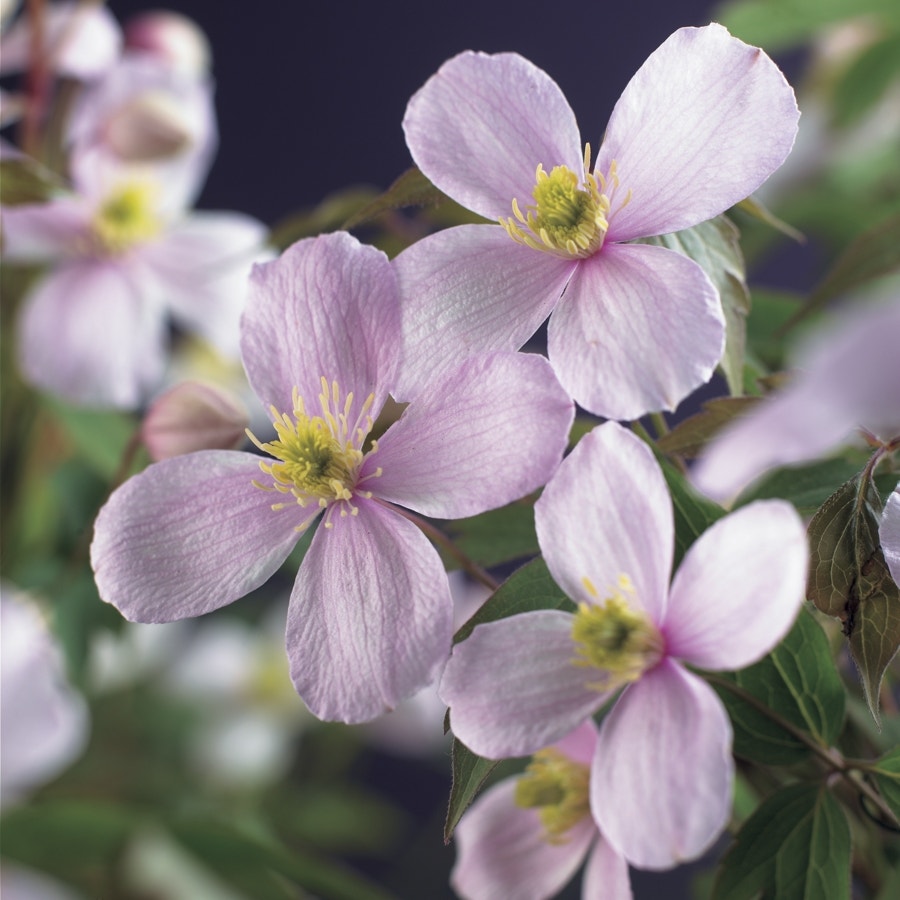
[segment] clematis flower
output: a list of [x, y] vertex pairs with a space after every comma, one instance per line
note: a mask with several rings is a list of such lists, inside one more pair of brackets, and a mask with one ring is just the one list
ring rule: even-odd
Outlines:
[[538, 539], [552, 576], [578, 607], [577, 613], [540, 610], [477, 626], [469, 638], [455, 647], [440, 684], [441, 697], [450, 705], [453, 733], [476, 753], [493, 759], [526, 754], [558, 740], [620, 693], [601, 727], [591, 770], [591, 811], [602, 833], [616, 851], [638, 868], [663, 869], [701, 855], [712, 843], [727, 823], [732, 797], [731, 726], [716, 692], [685, 666], [714, 670], [736, 670], [754, 662], [774, 647], [789, 629], [804, 596], [808, 552], [803, 524], [791, 505], [779, 500], [751, 504], [717, 522], [692, 545], [669, 586], [674, 539], [672, 506], [664, 478], [648, 447], [616, 423], [606, 423], [582, 439], [549, 482], [535, 509]]
[[718, 214], [756, 190], [785, 159], [793, 143], [799, 116], [791, 89], [773, 62], [760, 50], [731, 37], [721, 25], [677, 30], [650, 56], [625, 89], [614, 110], [595, 161], [581, 141], [573, 113], [557, 84], [544, 72], [514, 53], [491, 55], [467, 52], [448, 61], [410, 101], [404, 121], [406, 140], [415, 163], [437, 187], [469, 209], [500, 224], [458, 226], [420, 240], [398, 256], [395, 263], [406, 304], [403, 325], [407, 359], [400, 386], [403, 397], [413, 395], [422, 373], [478, 350], [521, 347], [549, 314], [548, 354], [562, 384], [583, 408], [605, 417], [630, 420], [652, 410], [673, 409], [682, 398], [711, 377], [724, 349], [724, 317], [717, 291], [696, 263], [665, 248], [627, 242], [691, 227]]
[[590, 719], [552, 746], [536, 752], [523, 775], [502, 781], [481, 795], [461, 819], [455, 831], [458, 855], [450, 880], [455, 891], [466, 900], [541, 900], [557, 895], [587, 857], [582, 889], [584, 900], [632, 900], [627, 864], [602, 838], [590, 814], [588, 789], [591, 763], [597, 744], [597, 728]]
[[534, 355], [499, 353], [478, 357], [432, 383], [377, 442], [370, 439], [372, 427], [394, 383], [400, 352], [398, 340], [399, 297], [393, 272], [385, 255], [339, 233], [295, 243], [278, 261], [255, 266], [242, 327], [243, 360], [254, 392], [271, 410], [276, 439], [256, 444], [268, 457], [233, 451], [203, 451], [156, 463], [118, 489], [98, 515], [91, 554], [100, 595], [133, 621], [158, 622], [196, 616], [228, 604], [262, 584], [279, 568], [305, 529], [321, 516], [293, 588], [287, 622], [287, 646], [292, 682], [311, 711], [320, 718], [357, 722], [373, 719], [434, 679], [449, 652], [453, 609], [445, 572], [437, 552], [398, 506], [441, 519], [469, 516], [525, 495], [545, 482], [560, 461], [575, 410], [544, 359]]
[[879, 532], [881, 547], [890, 572], [895, 582], [900, 586], [900, 483], [888, 499], [883, 512]]
[[690, 475], [694, 484], [703, 492], [720, 502], [728, 500], [770, 468], [811, 460], [852, 440], [860, 428], [887, 442], [900, 437], [900, 356], [896, 351], [900, 340], [900, 301], [861, 310], [856, 305], [829, 328], [810, 339], [800, 351], [796, 362], [797, 376], [787, 388], [757, 405], [753, 410], [730, 425], [707, 446]]
[[226, 356], [238, 354], [238, 324], [246, 290], [246, 280], [252, 261], [270, 256], [264, 248], [266, 229], [260, 222], [242, 214], [226, 212], [186, 212], [184, 184], [151, 167], [122, 169], [96, 156], [91, 164], [75, 165], [75, 193], [44, 203], [3, 209], [4, 260], [8, 262], [52, 264], [24, 300], [18, 323], [18, 349], [21, 371], [32, 384], [77, 404], [131, 408], [140, 404], [161, 379], [166, 363], [169, 318], [200, 334]]

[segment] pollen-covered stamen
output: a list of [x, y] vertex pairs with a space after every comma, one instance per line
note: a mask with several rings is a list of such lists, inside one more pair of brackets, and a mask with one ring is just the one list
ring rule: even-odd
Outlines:
[[611, 164], [608, 176], [590, 172], [590, 144], [585, 146], [583, 178], [565, 166], [555, 166], [548, 175], [541, 164], [537, 165], [535, 186], [532, 195], [535, 203], [526, 207], [525, 213], [520, 209], [517, 198], [512, 200], [512, 207], [515, 218], [500, 219], [500, 223], [515, 241], [532, 248], [568, 258], [583, 258], [593, 255], [601, 248], [607, 231], [610, 208], [610, 195], [618, 186], [615, 160]]
[[[374, 440], [366, 454], [361, 450], [373, 424], [371, 411], [374, 400], [373, 393], [367, 397], [355, 419], [350, 421], [355, 400], [352, 391], [343, 398], [336, 380], [329, 384], [324, 375], [321, 379], [322, 390], [318, 397], [319, 415], [310, 415], [298, 390], [294, 388], [292, 413], [280, 413], [275, 407], [271, 408], [277, 439], [262, 443], [248, 429], [247, 434], [258, 448], [276, 458], [276, 462], [260, 461], [260, 469], [272, 479], [271, 485], [253, 481], [258, 488], [291, 495], [299, 506], [305, 507], [314, 501], [320, 508], [326, 508], [341, 500], [341, 515], [356, 515], [359, 509], [351, 502], [354, 496], [371, 497], [371, 491], [358, 489], [361, 483], [382, 473], [378, 468], [360, 479], [359, 472], [365, 456], [378, 451]], [[272, 505], [276, 511], [292, 504], [285, 501]], [[330, 527], [330, 511], [326, 515], [325, 527]], [[297, 529], [301, 530], [311, 521], [312, 516]]]
[[155, 238], [162, 229], [162, 223], [157, 213], [156, 190], [154, 185], [144, 182], [129, 182], [118, 187], [106, 198], [97, 211], [92, 222], [93, 237], [102, 253], [114, 255], [120, 254], [135, 246]]
[[589, 813], [589, 766], [574, 761], [554, 747], [537, 752], [516, 784], [515, 801], [520, 808], [536, 808], [543, 826], [547, 843], [560, 844], [567, 840], [566, 834]]
[[[634, 590], [627, 576], [622, 575], [619, 579], [618, 589], [614, 589], [602, 604], [580, 603], [574, 618], [572, 634], [576, 654], [572, 661], [574, 665], [594, 669], [600, 673], [599, 679], [587, 686], [603, 691], [634, 681], [645, 671], [657, 663], [662, 656], [664, 645], [662, 636], [647, 614], [626, 600], [625, 594]], [[597, 591], [586, 577], [583, 582], [591, 597], [598, 597]]]

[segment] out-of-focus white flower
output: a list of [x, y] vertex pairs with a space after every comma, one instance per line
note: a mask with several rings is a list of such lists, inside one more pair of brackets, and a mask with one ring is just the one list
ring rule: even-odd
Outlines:
[[[93, 79], [107, 71], [119, 56], [122, 44], [122, 33], [114, 17], [104, 4], [76, 2], [43, 3], [43, 52], [45, 63], [56, 74], [83, 80]], [[0, 52], [0, 76], [23, 71], [29, 66], [32, 41], [32, 20], [28, 14], [20, 16], [3, 36]], [[5, 4], [2, 11], [4, 20], [12, 4]]]
[[207, 73], [211, 64], [211, 52], [208, 39], [200, 27], [191, 19], [179, 13], [168, 10], [152, 10], [132, 16], [126, 23], [124, 29], [126, 50], [130, 53], [140, 53], [150, 55], [172, 68], [195, 76]]
[[57, 775], [83, 751], [88, 737], [88, 722], [85, 704], [67, 683], [61, 655], [38, 610], [4, 584], [0, 589], [0, 692], [0, 752], [2, 756], [0, 775], [0, 804], [5, 805], [20, 799], [28, 792]]

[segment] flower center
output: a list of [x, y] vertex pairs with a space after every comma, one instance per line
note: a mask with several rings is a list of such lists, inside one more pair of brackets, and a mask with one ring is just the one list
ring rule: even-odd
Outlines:
[[102, 203], [93, 220], [93, 232], [102, 249], [108, 254], [119, 254], [158, 235], [162, 229], [162, 224], [155, 211], [155, 191], [152, 185], [145, 183], [130, 183], [119, 187]]
[[[624, 593], [633, 591], [630, 580], [622, 574], [619, 579], [619, 587], [601, 604], [579, 603], [572, 629], [572, 637], [577, 655], [572, 660], [574, 665], [600, 670], [601, 680], [591, 686], [603, 691], [635, 680], [662, 657], [664, 646], [663, 638], [646, 613], [633, 607], [625, 598]], [[592, 596], [599, 596], [591, 581], [584, 577], [585, 587]]]
[[[512, 200], [512, 207], [515, 218], [499, 219], [500, 223], [515, 242], [565, 258], [583, 258], [593, 255], [601, 248], [607, 231], [610, 199], [607, 193], [608, 182], [614, 188], [618, 187], [615, 160], [611, 164], [608, 178], [590, 172], [590, 144], [585, 147], [583, 180], [566, 166], [555, 166], [548, 175], [540, 163], [536, 171], [536, 183], [532, 193], [534, 204], [527, 206], [524, 215], [520, 209], [517, 198]], [[631, 197], [626, 197], [623, 207]]]
[[[375, 395], [369, 394], [355, 420], [351, 422], [354, 395], [349, 391], [341, 404], [342, 393], [336, 380], [329, 385], [327, 379], [321, 376], [322, 390], [318, 397], [319, 415], [310, 415], [298, 390], [294, 387], [291, 413], [281, 413], [273, 406], [271, 412], [277, 437], [273, 441], [262, 443], [248, 429], [247, 434], [258, 448], [274, 457], [277, 461], [259, 461], [260, 469], [273, 480], [270, 485], [252, 482], [261, 489], [291, 495], [299, 506], [304, 507], [315, 501], [318, 509], [296, 529], [303, 530], [319, 511], [338, 501], [342, 501], [341, 515], [358, 515], [358, 508], [350, 502], [355, 494], [367, 498], [372, 496], [371, 492], [357, 489], [360, 482], [382, 474], [380, 468], [364, 478], [359, 479], [359, 471], [366, 454], [361, 449], [374, 423], [370, 414]], [[273, 504], [273, 510], [279, 510], [294, 504], [289, 501]], [[377, 452], [377, 443], [372, 441], [368, 453]], [[325, 527], [332, 527], [326, 517]]]
[[555, 748], [549, 748], [535, 753], [521, 778], [516, 782], [515, 801], [520, 808], [533, 808], [537, 810], [545, 830], [545, 839], [552, 844], [565, 843], [565, 834], [589, 813], [589, 767], [573, 761]]

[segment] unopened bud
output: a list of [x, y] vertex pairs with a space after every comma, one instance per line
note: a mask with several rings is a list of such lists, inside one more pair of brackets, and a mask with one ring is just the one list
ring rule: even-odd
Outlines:
[[130, 19], [124, 28], [126, 49], [151, 54], [174, 69], [190, 75], [201, 76], [209, 70], [211, 62], [211, 52], [207, 37], [197, 24], [186, 16], [170, 11], [157, 10], [138, 14]]

